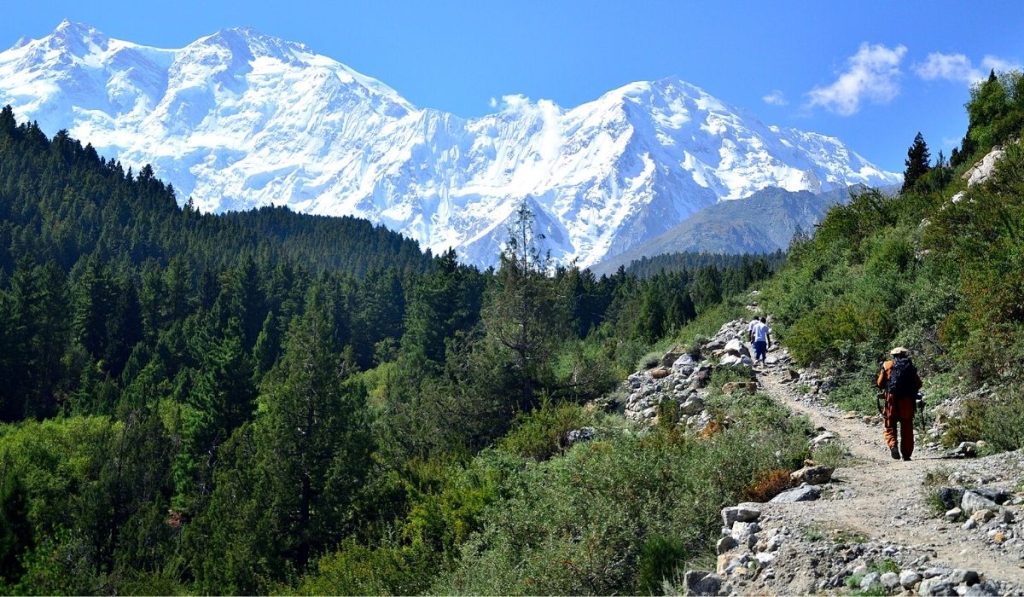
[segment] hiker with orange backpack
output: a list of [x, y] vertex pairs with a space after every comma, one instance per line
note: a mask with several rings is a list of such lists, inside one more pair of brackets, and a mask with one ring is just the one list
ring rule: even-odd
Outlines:
[[[914, 438], [913, 421], [916, 405], [916, 399], [922, 384], [921, 380], [910, 358], [909, 351], [903, 347], [896, 347], [890, 353], [892, 358], [884, 362], [876, 380], [876, 386], [884, 391], [885, 402], [883, 411], [884, 439], [893, 459], [911, 460], [914, 447]], [[897, 425], [900, 429], [897, 436]]]

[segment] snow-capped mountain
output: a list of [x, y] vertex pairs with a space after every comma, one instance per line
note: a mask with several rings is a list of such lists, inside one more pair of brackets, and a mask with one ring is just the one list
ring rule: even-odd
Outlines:
[[62, 128], [129, 167], [151, 163], [156, 173], [204, 211], [226, 211], [277, 203], [308, 213], [365, 217], [415, 239], [435, 252], [454, 246], [463, 261], [483, 265], [495, 263], [508, 220], [521, 200], [530, 202], [554, 258], [587, 266], [665, 232], [701, 208], [722, 200], [740, 199], [768, 186], [816, 192], [853, 184], [884, 185], [898, 183], [902, 177], [876, 168], [833, 137], [764, 125], [751, 114], [732, 108], [695, 86], [675, 78], [629, 84], [570, 110], [545, 100], [506, 97], [499, 112], [472, 120], [414, 106], [387, 86], [309, 48], [246, 29], [228, 29], [200, 39], [181, 49], [159, 49], [110, 38], [93, 28], [65, 21], [43, 39], [22, 41], [0, 55], [0, 104], [12, 104], [19, 118], [36, 120], [49, 135]]

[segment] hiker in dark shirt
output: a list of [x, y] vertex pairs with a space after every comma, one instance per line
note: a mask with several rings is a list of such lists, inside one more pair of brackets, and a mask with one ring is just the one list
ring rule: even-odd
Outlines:
[[[884, 362], [876, 380], [876, 386], [884, 390], [885, 404], [883, 412], [884, 432], [883, 436], [893, 459], [911, 460], [914, 447], [913, 419], [917, 394], [923, 384], [910, 358], [909, 351], [903, 347], [896, 347], [891, 352], [892, 359]], [[900, 428], [897, 437], [897, 424]]]

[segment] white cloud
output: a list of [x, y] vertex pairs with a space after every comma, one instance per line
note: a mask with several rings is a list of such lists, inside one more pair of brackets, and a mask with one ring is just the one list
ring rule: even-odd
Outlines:
[[497, 108], [498, 104], [498, 100], [494, 97], [492, 96], [489, 100], [488, 104], [490, 108], [495, 109], [493, 108]]
[[979, 70], [973, 67], [970, 60], [964, 54], [945, 54], [934, 52], [929, 54], [925, 62], [914, 66], [914, 72], [921, 78], [925, 80], [945, 79], [955, 81], [961, 81], [972, 83], [980, 79], [982, 75]]
[[784, 106], [788, 105], [788, 101], [782, 91], [778, 90], [773, 90], [772, 92], [762, 98], [765, 103], [776, 106]]
[[827, 87], [816, 87], [808, 93], [810, 107], [819, 106], [844, 116], [849, 116], [858, 112], [863, 101], [870, 101], [874, 103], [887, 103], [896, 97], [900, 91], [898, 78], [901, 74], [899, 66], [908, 49], [903, 44], [892, 49], [880, 44], [872, 45], [862, 43], [857, 53], [848, 59], [848, 69], [840, 74], [837, 80]]
[[[997, 74], [1003, 72], [1014, 70], [1024, 70], [1021, 64], [989, 55], [985, 55], [981, 63], [984, 71], [995, 70]], [[987, 71], [984, 76], [987, 76]]]
[[511, 94], [502, 96], [500, 104], [501, 104], [503, 109], [514, 110], [521, 109], [530, 106], [531, 102], [527, 96], [520, 94]]
[[925, 62], [914, 66], [914, 71], [921, 79], [928, 80], [942, 79], [971, 85], [982, 81], [988, 77], [990, 71], [1003, 72], [1022, 68], [1019, 64], [995, 56], [987, 55], [981, 60], [980, 68], [974, 66], [969, 58], [963, 54], [944, 54], [937, 51], [929, 54]]

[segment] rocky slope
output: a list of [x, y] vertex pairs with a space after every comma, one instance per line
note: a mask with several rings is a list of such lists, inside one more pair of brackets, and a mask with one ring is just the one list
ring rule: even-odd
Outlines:
[[768, 186], [817, 192], [859, 183], [874, 186], [899, 182], [899, 175], [879, 170], [835, 138], [767, 125], [679, 78], [628, 84], [584, 105], [566, 109], [545, 100], [508, 97], [499, 112], [471, 120], [412, 105], [391, 88], [305, 46], [244, 29], [223, 30], [178, 49], [158, 49], [111, 38], [88, 26], [64, 21], [50, 36], [24, 41], [0, 54], [0, 104], [11, 103], [21, 118], [35, 119], [49, 135], [63, 128], [104, 154], [136, 167], [151, 162], [158, 176], [175, 186], [183, 203], [190, 196], [203, 211], [235, 210], [281, 203], [303, 212], [363, 217], [409, 236], [435, 252], [454, 246], [464, 262], [493, 265], [505, 234], [505, 224], [520, 201], [530, 202], [554, 258], [587, 266], [665, 232], [699, 210], [718, 201], [743, 198]]
[[[838, 469], [812, 464], [792, 474], [794, 487], [765, 503], [744, 503], [725, 509], [716, 570], [688, 570], [678, 588], [690, 594], [840, 594], [862, 591], [868, 594], [937, 595], [981, 595], [1020, 594], [1024, 589], [1024, 455], [1016, 451], [975, 459], [959, 458], [974, 453], [970, 445], [944, 454], [930, 438], [921, 436], [912, 462], [893, 461], [883, 443], [880, 417], [841, 412], [825, 402], [833, 382], [812, 370], [794, 369], [785, 348], [772, 348], [765, 367], [755, 369], [755, 380], [724, 389], [737, 394], [763, 392], [812, 422], [819, 434], [808, 443], [812, 455], [828, 446], [846, 448], [847, 456]], [[681, 411], [680, 423], [700, 433], [712, 419], [703, 408], [704, 389], [714, 366], [750, 365], [748, 350], [741, 340], [746, 326], [742, 320], [729, 323], [695, 355], [669, 352], [657, 367], [631, 375], [623, 408], [627, 418], [654, 423], [668, 401], [674, 401]]]

